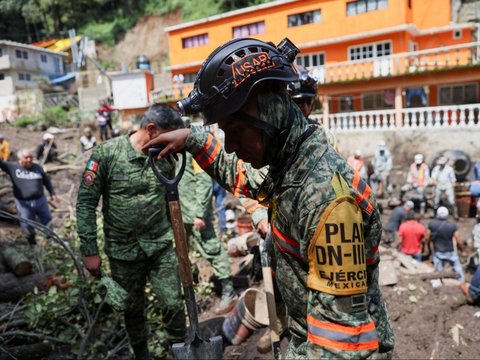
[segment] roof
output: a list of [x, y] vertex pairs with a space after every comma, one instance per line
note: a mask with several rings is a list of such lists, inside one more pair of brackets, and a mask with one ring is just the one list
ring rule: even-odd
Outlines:
[[35, 46], [17, 42], [12, 41], [8, 40], [0, 40], [0, 45], [4, 45], [9, 46], [22, 48], [31, 50], [39, 52], [44, 52], [46, 53], [59, 55], [63, 56], [67, 56], [68, 54], [62, 51], [58, 51], [58, 52], [42, 48], [42, 47]]
[[77, 73], [71, 72], [73, 73], [68, 73], [64, 75], [51, 80], [50, 83], [51, 84], [56, 84], [64, 82], [69, 80], [75, 78], [76, 74]]
[[252, 6], [245, 8], [237, 10], [230, 11], [222, 14], [216, 15], [198, 20], [193, 21], [180, 24], [168, 27], [163, 30], [168, 33], [169, 32], [190, 27], [197, 25], [231, 17], [246, 13], [257, 11], [262, 9], [266, 9], [290, 3], [299, 1], [301, 0], [276, 0], [278, 1], [273, 1], [263, 4]]
[[[58, 40], [53, 44], [49, 45], [47, 48], [50, 50], [57, 52], [66, 51], [70, 49], [72, 45], [72, 39], [70, 38], [65, 38], [67, 39], [62, 39]], [[76, 36], [74, 39], [76, 43], [82, 39], [82, 36]]]

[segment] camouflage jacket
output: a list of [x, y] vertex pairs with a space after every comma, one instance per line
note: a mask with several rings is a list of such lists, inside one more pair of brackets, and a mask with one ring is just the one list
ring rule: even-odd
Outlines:
[[186, 167], [182, 178], [179, 184], [179, 190], [183, 221], [188, 224], [193, 224], [196, 217], [206, 220], [211, 219], [213, 215], [212, 197], [213, 195], [213, 179], [197, 165], [191, 154], [186, 153]]
[[280, 186], [276, 188], [268, 204], [272, 214], [270, 219], [274, 241], [277, 266], [277, 281], [288, 310], [290, 331], [294, 335], [286, 356], [297, 358], [364, 358], [376, 353], [386, 353], [393, 349], [394, 338], [383, 299], [378, 284], [378, 246], [381, 235], [381, 219], [369, 187], [327, 143], [325, 132], [318, 128], [300, 145], [294, 162], [287, 171], [278, 175], [284, 178], [269, 178], [270, 174], [256, 170], [241, 161], [233, 154], [226, 154], [219, 142], [209, 134], [193, 129], [185, 144], [201, 167], [232, 193], [241, 189], [241, 195], [259, 200], [265, 196], [260, 186], [265, 180], [271, 183], [280, 180]]
[[[101, 144], [94, 149], [87, 164], [79, 190], [77, 202], [77, 228], [81, 243], [81, 250], [83, 257], [98, 254], [97, 241], [97, 222], [96, 209], [102, 195], [103, 229], [105, 236], [105, 252], [110, 257], [122, 260], [136, 260], [145, 255], [150, 256], [167, 246], [172, 246], [173, 235], [169, 219], [164, 187], [160, 185], [148, 163], [148, 157], [136, 151], [132, 146], [129, 140], [129, 134], [111, 140]], [[160, 171], [168, 177], [173, 177], [174, 167], [164, 160], [157, 163]]]

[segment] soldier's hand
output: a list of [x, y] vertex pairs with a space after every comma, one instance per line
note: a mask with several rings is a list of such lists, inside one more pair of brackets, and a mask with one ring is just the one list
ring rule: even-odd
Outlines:
[[87, 256], [83, 258], [83, 261], [84, 265], [89, 272], [95, 277], [100, 277], [100, 273], [101, 259], [99, 255], [94, 255], [92, 256]]
[[190, 133], [190, 129], [184, 128], [185, 129], [180, 129], [161, 133], [156, 137], [148, 142], [142, 147], [142, 151], [147, 152], [149, 147], [153, 147], [159, 145], [163, 145], [164, 149], [159, 153], [158, 159], [164, 159], [168, 154], [181, 152], [185, 146], [185, 142], [187, 138]]
[[203, 219], [196, 217], [194, 220], [194, 228], [197, 230], [202, 230], [205, 226], [205, 221]]
[[268, 232], [270, 226], [268, 220], [269, 219], [262, 219], [257, 225], [257, 231], [262, 238], [265, 238]]

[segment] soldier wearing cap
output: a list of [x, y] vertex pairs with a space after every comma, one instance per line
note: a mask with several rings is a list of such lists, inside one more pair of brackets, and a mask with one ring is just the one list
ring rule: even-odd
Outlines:
[[[97, 219], [96, 210], [101, 196], [103, 200], [103, 229], [105, 237], [105, 252], [108, 257], [113, 279], [128, 292], [129, 298], [124, 317], [129, 340], [137, 359], [148, 359], [147, 332], [144, 313], [145, 307], [145, 299], [144, 288], [148, 277], [158, 301], [169, 343], [183, 342], [186, 325], [178, 271], [178, 264], [173, 245], [172, 227], [169, 219], [164, 186], [160, 185], [148, 164], [148, 157], [140, 151], [142, 146], [151, 139], [165, 131], [183, 127], [183, 123], [179, 114], [169, 107], [161, 105], [154, 105], [144, 114], [138, 131], [112, 139], [95, 147], [87, 163], [80, 186], [77, 202], [77, 225], [84, 265], [93, 276], [100, 276], [101, 260], [97, 243]], [[173, 177], [175, 170], [174, 165], [165, 160], [160, 160], [156, 166], [167, 176]]]
[[143, 148], [159, 144], [165, 145], [160, 157], [184, 148], [191, 153], [202, 168], [233, 194], [238, 188], [241, 194], [268, 205], [272, 236], [275, 244], [276, 278], [283, 299], [287, 305], [288, 327], [292, 336], [285, 358], [366, 358], [370, 356], [386, 357], [393, 350], [394, 337], [378, 282], [379, 244], [381, 233], [381, 218], [369, 187], [335, 150], [327, 144], [326, 134], [315, 125], [309, 123], [286, 90], [286, 83], [295, 80], [298, 76], [292, 64], [299, 50], [288, 39], [284, 39], [278, 46], [255, 39], [241, 38], [230, 41], [216, 49], [204, 63], [196, 78], [194, 88], [187, 98], [179, 102], [180, 109], [189, 114], [202, 112], [206, 124], [217, 123], [225, 133], [225, 148], [211, 135], [200, 129], [183, 129], [160, 135]]

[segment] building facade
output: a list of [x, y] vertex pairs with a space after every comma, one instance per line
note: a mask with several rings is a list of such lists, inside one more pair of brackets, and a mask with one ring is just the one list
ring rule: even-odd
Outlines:
[[18, 113], [21, 106], [20, 94], [30, 89], [36, 89], [50, 80], [64, 75], [64, 57], [68, 54], [61, 52], [56, 52], [30, 45], [4, 40], [0, 40], [0, 120], [5, 119], [11, 119]]
[[[478, 22], [457, 23], [465, 20], [465, 16], [459, 16], [463, 2], [456, 0], [280, 0], [166, 28], [169, 39], [171, 76], [182, 74], [184, 81], [183, 92], [187, 94], [203, 61], [216, 47], [236, 37], [252, 37], [277, 43], [287, 36], [301, 49], [296, 62], [306, 67], [319, 83], [319, 119], [327, 126], [340, 130], [351, 128], [433, 126], [447, 122], [478, 121], [480, 65], [480, 50]], [[456, 111], [445, 107], [457, 106]], [[425, 113], [425, 108], [432, 108], [430, 112]], [[173, 93], [178, 95], [173, 84]]]

